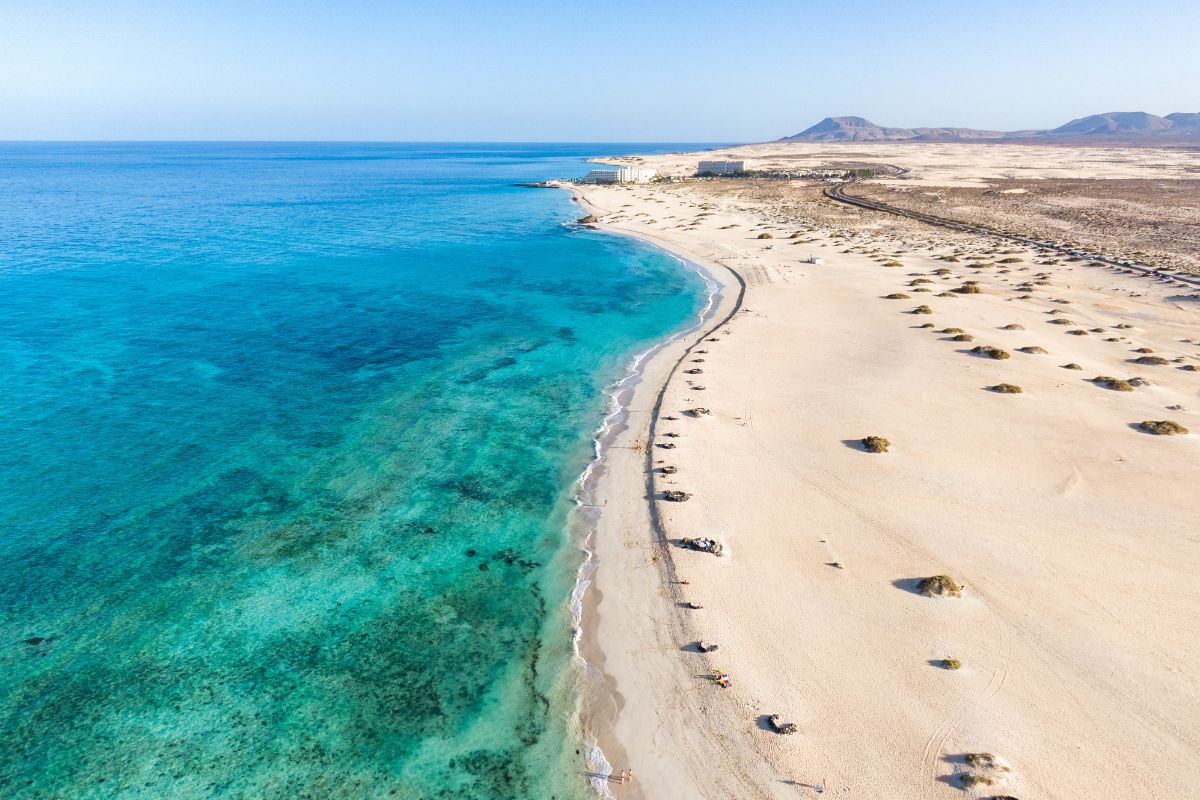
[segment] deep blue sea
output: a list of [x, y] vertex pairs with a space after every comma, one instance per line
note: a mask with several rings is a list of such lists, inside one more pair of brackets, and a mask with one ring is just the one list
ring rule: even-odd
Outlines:
[[580, 213], [563, 192], [517, 188], [511, 183], [584, 173], [586, 154], [680, 149], [685, 145], [65, 144], [0, 144], [0, 798], [566, 798], [587, 796], [574, 693], [569, 599], [583, 555], [567, 524], [612, 383], [648, 344], [692, 323], [705, 300], [704, 282], [677, 261], [637, 243], [564, 224]]

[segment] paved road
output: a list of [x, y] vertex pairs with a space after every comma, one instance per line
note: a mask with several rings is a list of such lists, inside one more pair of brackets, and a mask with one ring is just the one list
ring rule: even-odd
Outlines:
[[1028, 246], [1056, 252], [1063, 255], [1081, 257], [1090, 261], [1163, 279], [1167, 279], [1191, 288], [1200, 288], [1200, 277], [1191, 274], [1168, 270], [1125, 260], [1115, 259], [1092, 253], [1077, 248], [1051, 242], [1038, 240], [985, 227], [977, 226], [950, 219], [895, 207], [876, 201], [848, 194], [845, 189], [854, 182], [844, 184], [835, 184], [824, 189], [825, 196], [832, 200], [856, 207], [895, 215], [964, 232], [993, 236]]

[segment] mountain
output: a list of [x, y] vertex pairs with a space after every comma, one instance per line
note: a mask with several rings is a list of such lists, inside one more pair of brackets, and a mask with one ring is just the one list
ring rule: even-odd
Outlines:
[[827, 142], [900, 141], [942, 141], [998, 139], [1014, 135], [1001, 132], [959, 128], [904, 128], [882, 127], [861, 117], [846, 116], [842, 117], [828, 117], [815, 125], [799, 133], [784, 138], [779, 141]]
[[868, 141], [905, 140], [915, 138], [916, 134], [910, 129], [881, 127], [861, 117], [851, 116], [829, 117], [799, 133], [785, 138], [782, 141]]
[[1168, 114], [1165, 119], [1170, 120], [1174, 125], [1176, 130], [1200, 130], [1200, 112], [1195, 113], [1176, 113]]
[[1052, 130], [997, 131], [947, 127], [900, 128], [880, 126], [864, 118], [855, 116], [828, 117], [801, 132], [778, 140], [784, 142], [862, 142], [885, 141], [942, 142], [965, 141], [1000, 141], [1083, 142], [1101, 139], [1111, 142], [1140, 141], [1144, 139], [1184, 141], [1200, 135], [1200, 113], [1175, 113], [1162, 117], [1144, 112], [1110, 112], [1076, 119]]
[[1174, 127], [1174, 121], [1144, 112], [1109, 112], [1076, 119], [1050, 131], [1051, 134], [1077, 136], [1127, 134], [1152, 134], [1170, 130]]

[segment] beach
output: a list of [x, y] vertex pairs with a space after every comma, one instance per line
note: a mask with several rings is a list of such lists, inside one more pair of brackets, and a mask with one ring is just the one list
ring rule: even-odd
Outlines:
[[[1200, 649], [1199, 593], [1191, 579], [1200, 557], [1195, 530], [1200, 349], [1194, 288], [844, 207], [753, 181], [575, 187], [597, 228], [646, 240], [705, 268], [724, 288], [712, 324], [656, 353], [630, 400], [628, 426], [612, 444], [598, 490], [597, 572], [586, 599], [582, 652], [606, 677], [611, 705], [599, 741], [614, 769], [633, 768], [633, 783], [606, 785], [616, 797], [808, 797], [951, 797], [1188, 796], [1200, 754], [1195, 660]], [[917, 582], [941, 574], [954, 579], [962, 596], [924, 596]], [[953, 170], [916, 163], [939, 180], [970, 180], [961, 147]], [[679, 547], [682, 537], [713, 537], [725, 547], [720, 557]], [[1172, 420], [1193, 433], [1156, 437], [1138, 427], [1145, 420]], [[678, 174], [692, 156], [624, 160]], [[1109, 169], [1134, 179], [1154, 159], [1144, 153]], [[886, 437], [889, 452], [866, 453], [861, 439]], [[788, 736], [772, 730], [773, 715], [799, 729]], [[892, 145], [878, 159], [896, 164], [905, 151]], [[1004, 351], [1002, 359], [971, 351], [984, 346]], [[684, 501], [665, 500], [664, 491], [685, 491]], [[1001, 169], [986, 163], [979, 181]]]

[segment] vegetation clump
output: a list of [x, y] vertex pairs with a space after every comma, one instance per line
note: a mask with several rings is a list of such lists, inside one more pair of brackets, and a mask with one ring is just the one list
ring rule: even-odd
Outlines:
[[1131, 381], [1119, 379], [1109, 376], [1098, 376], [1092, 379], [1092, 382], [1105, 388], [1116, 391], [1129, 392], [1134, 391], [1134, 385]]
[[700, 417], [705, 415], [709, 415], [712, 413], [709, 409], [702, 407], [690, 408], [687, 412], [690, 416], [696, 417]]
[[1180, 367], [1180, 370], [1193, 372], [1200, 371], [1200, 366], [1192, 364], [1187, 364]]
[[1003, 330], [1012, 330], [1021, 331], [1025, 330], [1024, 326], [1016, 323], [1012, 323], [1002, 327]]
[[1022, 263], [1023, 259], [1016, 257], [1008, 257], [1010, 258], [1001, 259], [997, 262], [1003, 264]]
[[899, 300], [910, 299], [910, 295], [903, 293], [892, 293], [885, 296], [884, 299], [895, 300]]
[[1146, 420], [1139, 423], [1139, 428], [1148, 433], [1156, 435], [1183, 435], [1189, 433], [1188, 429], [1176, 422], [1169, 420]]
[[956, 658], [944, 658], [938, 662], [941, 667], [948, 670], [957, 670], [961, 668], [962, 664], [960, 660]]
[[978, 785], [993, 785], [995, 781], [991, 778], [986, 776], [974, 774], [964, 774], [961, 779], [962, 784], [966, 787], [972, 787]]
[[974, 337], [972, 335], [964, 333], [960, 333], [953, 336], [950, 340], [957, 342], [969, 342], [974, 341]]
[[1089, 335], [1087, 330], [1080, 329], [1077, 328], [1067, 332], [1068, 335], [1084, 336]]
[[1141, 347], [1133, 350], [1133, 352], [1145, 354], [1151, 353], [1155, 352], [1151, 348], [1147, 347]]
[[936, 596], [961, 597], [961, 588], [954, 579], [946, 575], [937, 575], [921, 579], [917, 585], [917, 591], [921, 594], [928, 597]]
[[909, 313], [916, 314], [932, 314], [933, 310], [927, 305], [921, 305], [911, 310]]
[[772, 239], [775, 237], [770, 233], [760, 233], [757, 238], [761, 240], [768, 239]]
[[1049, 324], [1060, 325], [1074, 325], [1075, 323], [1071, 320], [1066, 318], [1060, 317], [1056, 317], [1050, 320], [1049, 319]]
[[982, 753], [969, 753], [965, 754], [964, 759], [967, 764], [973, 767], [983, 769], [998, 769], [1004, 771], [1009, 771], [992, 753], [984, 752]]
[[[935, 295], [938, 297], [943, 297], [952, 298], [956, 295], [952, 292], [942, 292]], [[921, 291], [919, 290], [913, 290], [916, 291]]]
[[957, 334], [966, 332], [962, 329], [957, 327], [948, 327], [941, 330], [940, 333], [947, 334]]
[[887, 453], [891, 445], [890, 441], [880, 436], [871, 435], [862, 439], [861, 443], [864, 449], [870, 453]]
[[1064, 369], [1075, 370], [1082, 370], [1082, 367], [1076, 363], [1072, 362], [1064, 365], [1063, 366]]
[[1006, 383], [1002, 383], [989, 387], [991, 391], [1004, 394], [1019, 394], [1023, 392], [1022, 388], [1013, 384]]
[[958, 294], [978, 294], [982, 291], [976, 283], [967, 283], [950, 291]]
[[933, 323], [924, 323], [916, 327], [922, 329], [926, 329], [935, 327]]
[[692, 496], [686, 492], [679, 490], [667, 490], [663, 492], [663, 499], [674, 502], [685, 502]]
[[1131, 360], [1131, 363], [1142, 365], [1166, 365], [1170, 363], [1167, 359], [1160, 356], [1143, 356]]
[[982, 345], [972, 348], [970, 352], [998, 360], [1002, 360], [1010, 358], [1010, 354], [1002, 349], [989, 345]]
[[1048, 351], [1039, 346], [1027, 346], [1025, 347], [1018, 348], [1018, 351], [1029, 354], [1047, 354]]

